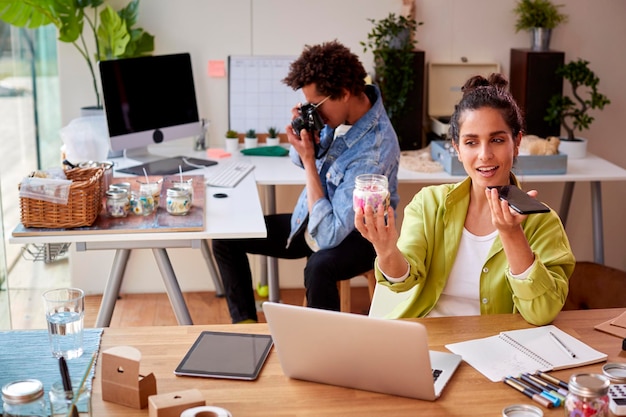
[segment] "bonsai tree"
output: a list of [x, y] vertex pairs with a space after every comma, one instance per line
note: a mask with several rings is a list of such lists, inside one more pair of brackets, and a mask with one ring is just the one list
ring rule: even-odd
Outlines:
[[534, 28], [554, 29], [558, 25], [567, 21], [568, 16], [560, 12], [558, 9], [564, 5], [555, 5], [549, 0], [520, 0], [513, 11], [517, 16], [515, 27], [517, 32], [524, 30], [530, 30]]
[[[102, 104], [98, 88], [96, 72], [94, 68], [97, 61], [138, 56], [151, 54], [154, 49], [154, 36], [140, 28], [134, 28], [137, 21], [139, 0], [131, 0], [129, 4], [117, 12], [103, 0], [0, 0], [0, 19], [14, 26], [35, 29], [41, 26], [52, 24], [57, 28], [60, 41], [73, 44], [84, 59], [92, 76], [93, 86], [96, 97], [96, 107], [101, 108]], [[92, 49], [88, 48], [85, 38], [85, 29], [92, 33], [95, 44]]]
[[415, 31], [423, 22], [417, 22], [411, 18], [391, 13], [386, 18], [378, 21], [374, 19], [368, 19], [374, 26], [367, 36], [367, 42], [359, 42], [363, 47], [363, 52], [372, 51], [374, 58], [375, 81], [380, 87], [387, 112], [393, 125], [398, 126], [397, 122], [403, 115], [411, 110], [407, 104], [409, 93], [413, 87], [416, 76], [413, 63], [415, 46], [417, 42], [413, 38]]
[[[610, 100], [604, 95], [598, 92], [599, 79], [588, 66], [590, 62], [580, 59], [561, 66], [556, 70], [556, 74], [561, 76], [570, 83], [574, 100], [567, 96], [556, 95], [551, 97], [547, 111], [547, 116], [543, 119], [553, 124], [559, 124], [564, 128], [567, 133], [565, 140], [575, 140], [574, 130], [582, 131], [589, 128], [590, 124], [594, 121], [594, 117], [589, 115], [588, 111], [592, 109], [597, 109], [602, 110], [604, 106], [610, 104]], [[590, 95], [585, 97], [585, 92]]]

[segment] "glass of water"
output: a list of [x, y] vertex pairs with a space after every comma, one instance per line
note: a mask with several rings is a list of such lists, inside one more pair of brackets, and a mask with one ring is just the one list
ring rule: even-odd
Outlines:
[[55, 358], [65, 357], [65, 359], [71, 359], [80, 357], [83, 352], [84, 303], [84, 291], [77, 288], [59, 288], [46, 291], [43, 295], [49, 338], [51, 346], [52, 354]]

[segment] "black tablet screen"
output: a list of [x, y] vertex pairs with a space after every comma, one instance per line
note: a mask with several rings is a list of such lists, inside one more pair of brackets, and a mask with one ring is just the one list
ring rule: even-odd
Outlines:
[[174, 372], [177, 375], [198, 376], [237, 379], [256, 379], [266, 359], [272, 345], [271, 335], [204, 331], [199, 336]]

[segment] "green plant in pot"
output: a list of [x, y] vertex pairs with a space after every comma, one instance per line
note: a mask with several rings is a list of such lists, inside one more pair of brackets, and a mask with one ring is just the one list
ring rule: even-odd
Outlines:
[[226, 138], [233, 139], [238, 139], [238, 132], [234, 130], [230, 130], [230, 129], [226, 131], [225, 136]]
[[589, 128], [594, 119], [588, 112], [595, 109], [601, 110], [611, 102], [606, 96], [598, 91], [599, 78], [589, 67], [589, 61], [579, 59], [560, 66], [555, 73], [570, 83], [573, 99], [565, 95], [554, 95], [550, 100], [545, 120], [553, 124], [560, 124], [567, 133], [567, 136], [562, 138], [560, 148], [569, 146], [568, 142], [586, 142], [586, 139], [576, 138], [575, 131], [583, 131]]
[[[154, 51], [154, 36], [140, 28], [135, 28], [139, 7], [139, 0], [131, 0], [127, 6], [116, 12], [110, 5], [105, 5], [105, 0], [0, 0], [0, 19], [14, 26], [35, 29], [41, 26], [52, 24], [57, 28], [60, 41], [73, 44], [84, 59], [91, 74], [96, 100], [96, 108], [103, 108], [98, 86], [95, 66], [98, 61], [147, 55]], [[86, 32], [89, 32], [95, 43], [91, 49], [87, 45]]]
[[548, 50], [550, 41], [551, 31], [559, 25], [568, 21], [568, 16], [559, 10], [564, 5], [555, 5], [549, 0], [519, 0], [513, 11], [517, 17], [515, 25], [516, 32], [523, 30], [531, 32], [531, 45], [533, 50]]
[[279, 132], [279, 129], [275, 127], [272, 126], [267, 128], [268, 134], [266, 139], [267, 145], [274, 146], [275, 146], [279, 144], [280, 140], [278, 136]]
[[367, 36], [367, 42], [360, 42], [364, 52], [372, 51], [374, 59], [375, 82], [379, 85], [388, 115], [393, 125], [397, 127], [401, 118], [412, 110], [408, 103], [410, 94], [415, 83], [416, 75], [414, 62], [415, 56], [415, 45], [417, 41], [413, 39], [416, 28], [424, 23], [418, 22], [414, 19], [391, 13], [385, 18], [380, 20], [368, 19], [374, 26]]

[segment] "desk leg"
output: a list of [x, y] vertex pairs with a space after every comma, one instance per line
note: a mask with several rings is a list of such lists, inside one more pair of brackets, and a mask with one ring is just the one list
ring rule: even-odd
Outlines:
[[591, 188], [592, 210], [594, 245], [594, 261], [600, 264], [604, 264], [603, 230], [602, 196], [601, 195], [601, 181], [591, 181]]
[[574, 182], [566, 182], [564, 188], [559, 213], [562, 223], [564, 227], [566, 226], [569, 210], [574, 188], [575, 184]]
[[218, 272], [207, 240], [204, 239], [201, 241], [200, 248], [203, 256], [207, 265], [210, 274], [213, 281], [216, 292], [216, 297], [224, 297], [225, 293], [222, 281]]
[[119, 295], [124, 273], [130, 253], [130, 249], [117, 249], [115, 255], [110, 274], [105, 287], [101, 304], [95, 325], [96, 328], [105, 327], [109, 327], [111, 319], [117, 298]]
[[182, 325], [192, 325], [193, 323], [174, 272], [169, 258], [165, 249], [161, 248], [153, 248], [152, 250], [163, 279], [169, 299], [179, 324]]
[[[269, 294], [269, 301], [276, 302], [280, 302], [280, 294], [278, 270], [278, 259], [271, 257], [267, 257], [261, 261], [261, 272], [260, 285], [268, 285]], [[265, 185], [265, 210], [267, 214], [275, 214], [276, 212], [275, 185]]]

